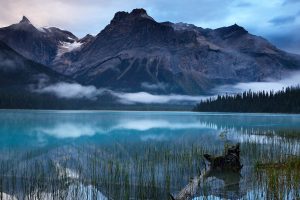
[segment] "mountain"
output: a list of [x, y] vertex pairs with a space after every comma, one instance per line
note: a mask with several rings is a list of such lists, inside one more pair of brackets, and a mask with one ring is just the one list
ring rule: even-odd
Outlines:
[[143, 9], [134, 9], [131, 13], [123, 12], [117, 12], [111, 22], [93, 40], [90, 44], [85, 46], [78, 52], [64, 56], [68, 64], [52, 66], [58, 71], [72, 76], [81, 83], [131, 92], [138, 91], [149, 91], [159, 93], [204, 94], [216, 85], [252, 81], [260, 81], [270, 78], [279, 78], [286, 71], [300, 68], [300, 57], [280, 50], [261, 37], [250, 34], [242, 26], [234, 25], [217, 29], [204, 29], [190, 24], [165, 22], [161, 23], [157, 22]]
[[4, 43], [0, 41], [0, 89], [6, 89], [13, 88], [19, 90], [25, 90], [31, 87], [38, 88], [36, 87], [41, 86], [47, 84], [51, 84], [63, 81], [70, 82], [70, 79], [52, 70], [47, 67], [33, 61], [27, 59], [22, 56], [9, 47]]
[[74, 83], [74, 81], [54, 71], [47, 67], [23, 57], [4, 43], [0, 41], [0, 109], [97, 109], [107, 107], [108, 109], [108, 102], [113, 102], [108, 95], [100, 98], [96, 101], [87, 99], [74, 99], [60, 98], [55, 95], [48, 93], [41, 93], [40, 89], [63, 82], [68, 84]]
[[6, 44], [0, 41], [0, 109], [71, 109], [69, 110], [81, 109], [85, 110], [90, 109], [119, 109], [117, 110], [126, 109], [134, 109], [143, 110], [147, 109], [156, 110], [178, 110], [183, 109], [188, 110], [192, 108], [186, 105], [180, 106], [168, 105], [164, 106], [150, 105], [146, 107], [142, 105], [125, 105], [118, 103], [118, 98], [108, 92], [104, 92], [102, 95], [97, 97], [97, 99], [83, 98], [63, 98], [47, 92], [41, 92], [44, 88], [53, 86], [62, 82], [75, 85], [72, 91], [72, 88], [63, 89], [65, 93], [72, 92], [77, 92], [79, 85], [71, 79], [56, 72], [45, 66], [25, 58], [6, 45]]
[[78, 38], [71, 33], [54, 27], [46, 28], [37, 28], [24, 16], [20, 22], [4, 28], [0, 28], [0, 40], [5, 43], [16, 51], [23, 56], [34, 61], [48, 66], [58, 57], [71, 48], [74, 49], [80, 46], [77, 42]]
[[71, 33], [55, 28], [45, 28], [41, 29], [35, 28], [25, 16], [20, 23], [0, 29], [0, 39], [23, 56], [37, 62], [44, 64], [58, 72], [71, 77], [84, 85], [91, 85], [127, 92], [145, 91], [158, 94], [168, 94], [172, 93], [196, 95], [209, 93], [211, 89], [219, 85], [253, 81], [263, 81], [270, 78], [280, 79], [285, 72], [300, 69], [300, 56], [287, 53], [277, 48], [261, 37], [253, 35], [242, 27], [235, 24], [231, 26], [214, 29], [205, 29], [191, 24], [164, 22], [158, 22], [147, 14], [144, 9], [135, 9], [131, 12], [117, 12], [111, 21], [96, 37], [88, 35], [80, 40]]

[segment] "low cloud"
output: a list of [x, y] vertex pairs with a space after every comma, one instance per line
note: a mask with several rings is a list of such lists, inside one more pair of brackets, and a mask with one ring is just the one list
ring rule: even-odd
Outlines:
[[116, 100], [124, 104], [134, 104], [138, 103], [145, 104], [163, 104], [172, 102], [173, 103], [178, 103], [187, 102], [194, 103], [199, 101], [205, 98], [205, 96], [193, 96], [172, 94], [168, 95], [156, 95], [145, 92], [127, 93], [112, 91], [107, 89], [99, 88], [98, 89], [94, 86], [84, 86], [77, 83], [69, 83], [61, 82], [56, 84], [50, 85], [34, 90], [34, 92], [41, 93], [45, 93], [52, 94], [60, 98], [71, 99], [77, 99], [84, 98], [94, 100], [96, 100], [98, 96], [104, 95], [104, 93], [108, 93], [116, 97]]
[[214, 95], [210, 96], [194, 96], [174, 94], [164, 95], [157, 95], [146, 92], [134, 92], [130, 93], [120, 92], [110, 90], [103, 88], [97, 88], [94, 86], [84, 86], [77, 83], [67, 83], [63, 82], [52, 85], [45, 86], [34, 90], [34, 92], [43, 93], [47, 93], [55, 95], [59, 98], [72, 99], [77, 99], [84, 98], [92, 100], [96, 100], [99, 96], [108, 94], [116, 97], [116, 101], [117, 101], [123, 104], [182, 104], [184, 103], [189, 104], [193, 104], [214, 96], [220, 94], [233, 94], [251, 90], [255, 92], [264, 90], [265, 91], [271, 91], [271, 90], [275, 92], [287, 87], [300, 85], [300, 71], [289, 74], [289, 75], [284, 78], [280, 80], [273, 80], [262, 82], [251, 82], [239, 83], [232, 85], [225, 85], [212, 89], [211, 93]]
[[226, 94], [224, 93], [232, 94], [251, 90], [255, 92], [260, 91], [271, 91], [271, 90], [275, 92], [287, 87], [300, 85], [300, 72], [295, 72], [292, 74], [288, 74], [290, 75], [278, 81], [272, 80], [274, 81], [271, 80], [267, 82], [252, 82], [240, 83], [233, 85], [226, 85], [218, 87], [213, 90], [214, 93], [219, 94]]
[[102, 90], [97, 89], [95, 86], [83, 86], [79, 84], [75, 83], [69, 83], [61, 82], [56, 84], [47, 86], [39, 89], [35, 90], [35, 92], [42, 93], [48, 93], [53, 94], [60, 98], [72, 99], [81, 98], [94, 99], [104, 91]]
[[147, 82], [143, 82], [142, 84], [141, 82], [141, 87], [148, 90], [163, 90], [167, 89], [168, 85], [169, 84], [163, 83], [161, 82], [156, 84], [152, 84]]
[[21, 62], [18, 61], [20, 60], [16, 58], [12, 58], [8, 56], [4, 53], [5, 54], [1, 53], [0, 56], [0, 71], [5, 72], [13, 72], [21, 68], [23, 68], [23, 63]]
[[125, 103], [123, 104], [140, 103], [145, 104], [158, 103], [162, 103], [160, 104], [166, 103], [175, 102], [173, 103], [180, 102], [198, 102], [201, 100], [207, 98], [204, 96], [198, 96], [178, 95], [174, 94], [166, 95], [155, 95], [145, 92], [139, 92], [135, 93], [114, 93], [116, 96], [120, 98], [120, 102]]

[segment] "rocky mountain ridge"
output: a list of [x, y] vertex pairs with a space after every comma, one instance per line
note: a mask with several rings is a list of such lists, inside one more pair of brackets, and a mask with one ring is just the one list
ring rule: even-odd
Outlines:
[[287, 53], [277, 48], [262, 37], [253, 35], [243, 28], [235, 24], [231, 26], [214, 29], [206, 29], [189, 24], [165, 22], [157, 22], [143, 9], [135, 9], [131, 12], [117, 12], [111, 21], [96, 37], [88, 35], [80, 40], [70, 32], [54, 28], [39, 30], [32, 25], [26, 17], [20, 23], [0, 29], [0, 39], [23, 56], [43, 64], [60, 73], [71, 77], [82, 84], [128, 92], [146, 91], [157, 94], [168, 94], [172, 93], [196, 95], [207, 94], [212, 88], [225, 84], [232, 84], [240, 82], [263, 81], [270, 78], [279, 79], [287, 71], [300, 69], [300, 56]]

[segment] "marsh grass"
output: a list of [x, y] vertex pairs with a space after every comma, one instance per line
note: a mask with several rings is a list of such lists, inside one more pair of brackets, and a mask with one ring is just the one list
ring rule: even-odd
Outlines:
[[[174, 141], [152, 141], [136, 142], [116, 140], [109, 144], [101, 144], [93, 143], [82, 145], [71, 145], [54, 148], [42, 148], [38, 151], [34, 148], [22, 152], [17, 150], [6, 150], [6, 156], [0, 160], [0, 200], [6, 194], [22, 199], [75, 199], [168, 199], [168, 193], [176, 193], [186, 185], [194, 176], [198, 175], [205, 166], [202, 155], [206, 153], [217, 155], [223, 154], [224, 148], [224, 142], [219, 138], [200, 138], [182, 139]], [[247, 132], [250, 139], [243, 140], [241, 144], [241, 156], [244, 167], [242, 174], [245, 188], [236, 187], [244, 197], [249, 196], [249, 191], [253, 192], [252, 197], [260, 197], [261, 193], [266, 197], [282, 199], [299, 199], [300, 164], [299, 159], [289, 155], [299, 155], [299, 141], [294, 139], [298, 133], [276, 135], [267, 133], [265, 135], [268, 140], [253, 140], [251, 132]], [[228, 187], [222, 190], [215, 189], [224, 186], [219, 180], [215, 180], [215, 184], [211, 186], [204, 186], [199, 193], [209, 196], [214, 191], [216, 196], [221, 195], [225, 196]], [[251, 176], [254, 168], [255, 181]], [[275, 140], [271, 138], [276, 136], [281, 140]], [[257, 135], [263, 135], [263, 132], [257, 132]], [[228, 131], [228, 139], [232, 133]], [[252, 181], [252, 187], [248, 181]], [[236, 184], [244, 185], [238, 182]]]
[[[263, 187], [264, 187], [266, 191], [266, 195], [268, 199], [300, 199], [300, 157], [292, 156], [283, 161], [280, 162], [256, 163], [255, 168], [257, 176], [259, 180], [263, 179], [265, 183]], [[261, 182], [263, 181], [258, 181]]]
[[[78, 185], [82, 184], [88, 187], [94, 187], [93, 192], [87, 190], [85, 196], [87, 200], [92, 196], [97, 196], [97, 191], [101, 191], [103, 195], [110, 199], [157, 199], [163, 197], [167, 198], [169, 192], [180, 189], [195, 174], [199, 173], [204, 165], [202, 158], [203, 153], [209, 151], [199, 145], [192, 144], [188, 146], [184, 146], [162, 143], [158, 147], [156, 143], [149, 142], [142, 145], [128, 145], [120, 147], [119, 143], [112, 146], [94, 145], [72, 147], [63, 149], [65, 153], [61, 153], [62, 149], [58, 149], [59, 153], [42, 151], [42, 154], [38, 154], [35, 150], [24, 152], [22, 156], [13, 156], [21, 153], [11, 151], [9, 160], [0, 161], [0, 167], [1, 177], [0, 182], [1, 192], [15, 196], [19, 194], [23, 194], [22, 199], [44, 199], [46, 195], [58, 199], [64, 199], [71, 196], [74, 199], [80, 199], [77, 195], [82, 195], [80, 191], [84, 189]], [[69, 155], [71, 151], [73, 155]]]

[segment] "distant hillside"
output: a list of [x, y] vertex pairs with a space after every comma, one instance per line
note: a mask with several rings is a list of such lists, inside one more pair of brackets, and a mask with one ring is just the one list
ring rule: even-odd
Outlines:
[[268, 113], [300, 113], [300, 86], [296, 87], [289, 87], [276, 93], [272, 92], [264, 92], [266, 91], [258, 92], [253, 92], [249, 91], [241, 94], [220, 96], [214, 99], [210, 99], [202, 101], [197, 105], [195, 106], [194, 111], [205, 112], [235, 112]]

